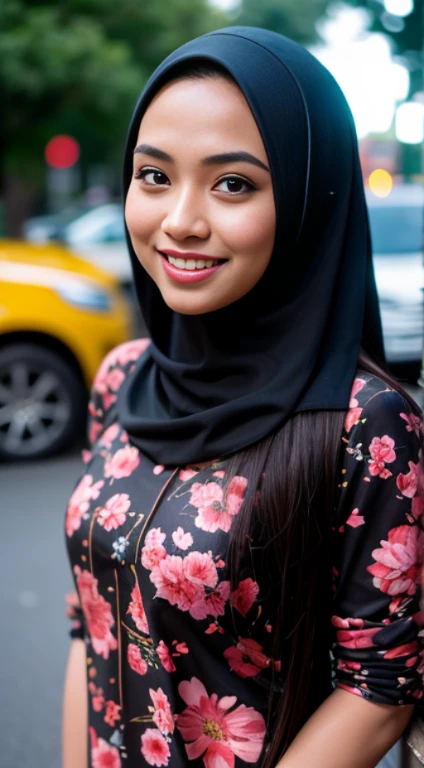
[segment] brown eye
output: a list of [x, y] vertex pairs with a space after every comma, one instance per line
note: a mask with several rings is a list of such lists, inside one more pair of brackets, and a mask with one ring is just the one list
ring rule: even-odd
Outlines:
[[164, 173], [159, 171], [155, 169], [147, 168], [142, 168], [135, 176], [134, 178], [142, 180], [145, 184], [153, 186], [159, 186], [166, 185], [169, 181], [167, 177]]
[[244, 179], [240, 177], [236, 176], [229, 176], [222, 180], [217, 184], [217, 188], [221, 187], [221, 191], [223, 191], [231, 195], [238, 195], [253, 191], [255, 188], [251, 183]]

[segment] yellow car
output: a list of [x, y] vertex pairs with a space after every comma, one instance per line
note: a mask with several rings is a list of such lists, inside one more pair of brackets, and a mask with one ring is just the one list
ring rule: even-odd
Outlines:
[[60, 451], [72, 444], [84, 426], [88, 391], [100, 362], [111, 348], [131, 338], [131, 314], [129, 306], [115, 278], [92, 264], [74, 256], [70, 251], [57, 244], [36, 245], [20, 241], [2, 240], [0, 244], [0, 458], [8, 460], [46, 456]]

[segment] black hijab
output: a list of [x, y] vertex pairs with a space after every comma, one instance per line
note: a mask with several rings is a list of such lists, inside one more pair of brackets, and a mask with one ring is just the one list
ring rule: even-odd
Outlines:
[[369, 228], [353, 119], [342, 92], [328, 71], [304, 48], [275, 33], [252, 27], [229, 27], [195, 39], [171, 54], [151, 76], [135, 109], [129, 130], [124, 163], [124, 193], [128, 192], [139, 125], [148, 104], [180, 63], [202, 59], [219, 64], [229, 72], [244, 94], [261, 133], [272, 173], [277, 222], [274, 250], [265, 275], [248, 294], [228, 307], [204, 315], [186, 316], [170, 310], [135, 255], [127, 232], [137, 294], [152, 342], [121, 389], [117, 405], [120, 419], [132, 442], [156, 462], [170, 466], [193, 464], [233, 453], [275, 432], [295, 411], [347, 408], [361, 344], [376, 360], [384, 360], [380, 318], [373, 270]]

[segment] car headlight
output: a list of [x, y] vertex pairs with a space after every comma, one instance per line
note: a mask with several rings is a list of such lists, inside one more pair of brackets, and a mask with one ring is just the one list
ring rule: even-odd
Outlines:
[[56, 287], [57, 293], [66, 301], [72, 304], [86, 308], [99, 311], [107, 311], [111, 309], [112, 303], [112, 298], [110, 293], [97, 287], [82, 281], [75, 281], [73, 280]]

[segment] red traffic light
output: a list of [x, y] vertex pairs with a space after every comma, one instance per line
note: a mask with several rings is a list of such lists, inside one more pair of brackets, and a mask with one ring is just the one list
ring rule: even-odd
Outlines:
[[69, 168], [75, 164], [79, 158], [80, 150], [78, 142], [73, 137], [66, 135], [57, 135], [50, 140], [46, 146], [45, 151], [45, 158], [47, 163], [54, 168], [59, 169], [64, 169]]

